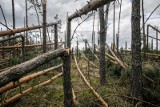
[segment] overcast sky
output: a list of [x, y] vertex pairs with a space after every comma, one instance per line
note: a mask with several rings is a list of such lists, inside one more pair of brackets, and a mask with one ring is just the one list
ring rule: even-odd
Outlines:
[[[60, 20], [61, 18], [62, 22], [62, 25], [61, 30], [63, 33], [60, 33], [60, 38], [64, 39], [64, 32], [66, 29], [66, 19], [67, 11], [69, 15], [73, 14], [75, 11], [81, 8], [86, 4], [87, 4], [87, 0], [47, 0], [47, 21], [48, 23], [53, 22], [55, 22], [54, 15], [55, 17], [57, 13]], [[129, 46], [130, 45], [131, 37], [131, 0], [121, 0], [123, 1], [122, 6], [121, 20], [120, 29], [120, 47], [124, 47], [125, 45], [125, 41], [127, 41]], [[15, 4], [16, 24], [16, 28], [25, 26], [24, 25], [25, 9], [25, 0], [15, 0]], [[89, 42], [91, 42], [91, 38], [93, 26], [93, 16], [92, 16], [84, 22], [78, 27], [77, 32], [79, 34], [84, 34], [83, 38], [85, 38], [89, 40]], [[12, 28], [12, 5], [11, 0], [0, 0], [0, 4], [2, 7], [8, 23], [10, 28]], [[113, 6], [111, 3], [109, 10], [109, 23], [107, 39], [107, 43], [111, 45], [113, 38]], [[150, 14], [159, 3], [160, 5], [160, 0], [145, 0], [144, 4], [145, 12], [145, 20]], [[160, 28], [160, 8], [158, 8], [147, 23]], [[37, 25], [37, 20], [34, 8], [30, 8], [32, 9], [29, 9], [29, 25], [31, 26], [32, 24]], [[72, 32], [78, 24], [79, 23], [83, 21], [88, 15], [87, 15], [80, 18], [74, 19], [72, 22]], [[116, 3], [116, 32], [117, 34], [119, 11], [119, 5], [120, 4]], [[98, 12], [96, 12], [95, 28], [96, 34], [96, 41], [97, 43], [98, 29]], [[1, 11], [0, 12], [0, 22], [4, 23], [4, 19], [3, 19]], [[155, 31], [151, 30], [150, 29], [151, 34], [154, 38], [156, 35]], [[71, 42], [73, 43], [72, 47], [73, 46], [75, 45], [76, 37], [76, 33], [74, 37], [75, 39]], [[80, 43], [83, 48], [84, 44], [81, 40], [81, 38], [79, 38]], [[29, 7], [33, 5], [32, 4], [28, 3]], [[6, 29], [0, 25], [3, 29], [4, 30]], [[160, 46], [160, 41], [159, 43], [159, 48]]]

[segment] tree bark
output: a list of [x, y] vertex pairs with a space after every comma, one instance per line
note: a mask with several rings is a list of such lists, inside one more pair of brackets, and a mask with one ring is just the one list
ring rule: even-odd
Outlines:
[[62, 56], [63, 64], [63, 73], [64, 73], [63, 77], [63, 81], [64, 95], [64, 107], [72, 107], [73, 105], [73, 98], [72, 91], [71, 76], [70, 72], [71, 70], [71, 59], [70, 50], [67, 51], [69, 52], [65, 52], [63, 58]]
[[10, 82], [15, 81], [16, 81], [26, 74], [28, 73], [47, 62], [58, 57], [60, 57], [64, 55], [64, 52], [67, 50], [61, 49], [57, 49], [59, 50], [51, 51], [50, 51], [46, 53], [36, 57], [30, 60], [15, 66], [11, 68], [0, 73], [0, 87], [4, 86], [5, 85]]
[[53, 37], [55, 37], [54, 39], [55, 43], [54, 41], [55, 45], [55, 51], [58, 47], [58, 28], [57, 30], [58, 26], [56, 23], [54, 26], [54, 28], [55, 32], [54, 30], [55, 36]]
[[21, 93], [18, 94], [6, 100], [5, 101], [2, 105], [0, 105], [2, 107], [6, 107], [7, 105], [11, 104], [17, 100], [21, 98], [28, 93], [34, 89], [36, 89], [43, 86], [47, 85], [53, 82], [54, 80], [63, 75], [62, 71], [61, 73], [60, 73], [56, 75], [50, 79], [44, 82], [30, 88], [29, 88]]
[[114, 1], [113, 8], [113, 51], [115, 51], [115, 3]]
[[46, 53], [47, 50], [46, 45], [46, 0], [43, 0], [43, 4], [42, 2], [43, 8], [43, 53]]
[[102, 105], [104, 107], [108, 107], [108, 105], [101, 96], [97, 93], [86, 79], [85, 77], [78, 66], [77, 62], [76, 57], [74, 57], [75, 63], [79, 73], [84, 82], [88, 87], [91, 91], [97, 98]]
[[15, 29], [15, 9], [14, 4], [14, 0], [12, 0], [12, 11], [13, 23], [13, 29]]
[[68, 20], [71, 20], [75, 18], [80, 17], [85, 14], [86, 14], [92, 10], [95, 10], [101, 6], [102, 6], [109, 3], [113, 1], [116, 1], [114, 0], [91, 0], [91, 2], [88, 2], [88, 4], [84, 6], [84, 7], [77, 11], [68, 18]]
[[[20, 33], [26, 31], [37, 29], [41, 28], [44, 26], [42, 25], [35, 25], [37, 26], [26, 27], [22, 28], [18, 28], [13, 30], [1, 31], [0, 34], [0, 38], [1, 36], [12, 35], [18, 33]], [[52, 26], [58, 23], [56, 21], [55, 23], [51, 23], [46, 25], [46, 27]]]
[[[141, 94], [142, 82], [141, 78], [142, 80], [142, 71], [141, 54], [141, 42], [140, 25], [140, 0], [132, 0], [132, 20], [131, 24], [132, 28], [132, 45], [131, 43], [132, 49], [132, 82], [131, 86], [132, 90], [132, 97], [136, 98], [141, 99]], [[133, 105], [134, 107], [137, 102], [134, 99], [133, 101]]]
[[[19, 84], [22, 84], [31, 80], [45, 74], [58, 68], [62, 66], [62, 64], [60, 64], [60, 65], [46, 69], [42, 71], [40, 71], [38, 72], [24, 77], [19, 80]], [[11, 82], [5, 86], [0, 88], [0, 94], [6, 92], [8, 90], [18, 86], [18, 83], [17, 82], [13, 83], [15, 82]]]
[[104, 6], [102, 6], [99, 8], [99, 12], [100, 24], [100, 50], [99, 61], [100, 65], [99, 63], [100, 72], [99, 70], [100, 76], [100, 83], [101, 85], [105, 85], [106, 81], [106, 70], [105, 63], [106, 65], [105, 60], [105, 40], [106, 42], [105, 30], [104, 15]]

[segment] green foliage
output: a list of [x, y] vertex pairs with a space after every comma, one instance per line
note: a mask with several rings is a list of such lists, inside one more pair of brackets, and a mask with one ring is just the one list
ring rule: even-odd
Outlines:
[[21, 61], [19, 57], [13, 56], [15, 57], [12, 57], [9, 61], [11, 65], [15, 65], [20, 63]]
[[148, 64], [144, 64], [144, 68], [143, 72], [145, 76], [143, 79], [143, 97], [145, 100], [154, 104], [159, 104], [160, 100], [160, 69], [159, 65], [155, 63], [151, 64], [152, 63], [146, 63]]

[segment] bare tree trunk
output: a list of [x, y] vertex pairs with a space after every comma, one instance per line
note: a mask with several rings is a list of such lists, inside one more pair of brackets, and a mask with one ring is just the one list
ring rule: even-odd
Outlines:
[[55, 35], [54, 38], [55, 36], [54, 40], [55, 46], [55, 51], [58, 47], [58, 31], [57, 27], [58, 29], [58, 24], [56, 24], [55, 23], [54, 28], [55, 32], [54, 30]]
[[146, 49], [148, 53], [149, 50], [149, 43], [148, 45], [149, 37], [149, 25], [147, 25], [147, 44], [146, 48], [148, 49]]
[[146, 58], [146, 53], [145, 55], [146, 51], [146, 42], [145, 29], [144, 16], [144, 1], [142, 0], [142, 20], [143, 34], [143, 52], [144, 50], [143, 56], [145, 60]]
[[127, 40], [125, 43], [125, 50], [127, 54]]
[[[156, 33], [156, 52], [158, 52], [158, 32], [157, 30]], [[157, 29], [158, 30], [158, 26]]]
[[61, 49], [57, 49], [59, 50], [51, 51], [36, 57], [30, 60], [15, 66], [2, 72], [0, 72], [0, 87], [1, 87], [9, 83], [10, 82], [16, 81], [20, 79], [21, 77], [35, 69], [40, 66], [48, 62], [49, 61], [58, 57], [62, 57], [66, 52], [67, 51], [68, 53], [68, 50]]
[[[28, 5], [27, 0], [25, 0], [25, 16], [26, 14], [25, 19], [25, 24], [27, 28], [28, 26]], [[25, 34], [26, 38], [25, 41], [26, 39], [26, 44], [29, 44], [28, 36], [28, 32], [26, 30], [26, 36]]]
[[151, 49], [153, 53], [153, 39], [151, 39]]
[[71, 56], [69, 51], [68, 53], [66, 52], [62, 58], [63, 62], [63, 73], [64, 73], [63, 77], [63, 81], [64, 95], [64, 107], [73, 107], [73, 100], [72, 91], [71, 76], [70, 77], [71, 73], [70, 75], [71, 67]]
[[[70, 72], [71, 70], [71, 54], [69, 53], [68, 57], [67, 55], [63, 57], [63, 62], [64, 66], [63, 64], [64, 74], [64, 83], [63, 81], [64, 87], [64, 106], [67, 107], [72, 107], [73, 105], [72, 91], [71, 76]], [[68, 14], [67, 17], [67, 42], [66, 40], [67, 44], [67, 48], [71, 48], [71, 20], [68, 19]]]
[[100, 61], [99, 59], [100, 65], [99, 64], [100, 72], [99, 70], [100, 75], [100, 83], [101, 85], [105, 85], [106, 81], [106, 77], [105, 62], [105, 43], [106, 39], [105, 30], [104, 15], [104, 6], [102, 6], [99, 8], [99, 12], [100, 24], [100, 59], [99, 57]]
[[14, 0], [12, 0], [12, 11], [13, 23], [13, 29], [15, 29], [15, 9], [14, 4]]
[[[36, 14], [38, 23], [40, 26], [40, 21], [37, 9], [34, 1], [33, 3]], [[40, 36], [40, 40], [42, 44], [41, 35], [41, 29], [39, 27]]]
[[119, 34], [116, 34], [116, 40], [117, 52], [119, 52]]
[[[141, 78], [142, 80], [142, 71], [141, 54], [141, 42], [140, 25], [140, 0], [132, 0], [132, 20], [131, 24], [132, 28], [132, 52], [131, 50], [132, 54], [132, 85], [131, 83], [132, 91], [132, 97], [136, 98], [141, 99], [141, 94], [142, 82]], [[133, 105], [133, 107], [135, 106], [137, 102], [134, 99], [132, 103]]]
[[113, 8], [113, 51], [115, 51], [115, 3], [114, 1]]
[[106, 6], [106, 10], [105, 21], [105, 25], [106, 33], [106, 37], [107, 39], [107, 35], [108, 23], [108, 16], [109, 8], [110, 4], [107, 4]]
[[[12, 0], [12, 12], [13, 24], [13, 29], [15, 29], [15, 11], [14, 0]], [[16, 53], [14, 49], [13, 51], [13, 56], [15, 56], [15, 52]], [[16, 40], [13, 40], [13, 44], [15, 44]]]
[[46, 53], [47, 49], [46, 51], [46, 0], [43, 0], [43, 53]]

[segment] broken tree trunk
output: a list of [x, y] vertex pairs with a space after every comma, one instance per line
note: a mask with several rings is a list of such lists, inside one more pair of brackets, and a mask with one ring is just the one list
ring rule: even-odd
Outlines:
[[[4, 47], [0, 47], [0, 49], [7, 49], [18, 48], [22, 48], [22, 46], [2, 46]], [[43, 46], [43, 44], [35, 44], [33, 45], [25, 45], [25, 48], [29, 48], [34, 47]], [[49, 43], [46, 45], [53, 45], [55, 43]], [[60, 45], [64, 45], [63, 44], [64, 43], [66, 42], [60, 42], [58, 43], [63, 43]]]
[[74, 57], [75, 63], [79, 73], [84, 82], [89, 88], [91, 91], [97, 98], [103, 106], [104, 107], [108, 107], [108, 105], [103, 99], [93, 88], [90, 84], [86, 79], [85, 77], [78, 66], [77, 61], [75, 55]]
[[57, 49], [59, 50], [50, 51], [44, 54], [38, 56], [30, 60], [15, 66], [7, 70], [0, 73], [0, 87], [1, 87], [9, 83], [10, 82], [19, 80], [21, 77], [28, 73], [47, 62], [58, 57], [60, 57], [64, 55], [64, 51], [65, 52], [67, 51], [64, 49]]
[[119, 65], [125, 69], [127, 67], [129, 66], [126, 64], [124, 66], [124, 64], [114, 53], [109, 47], [107, 44], [107, 46], [108, 48], [111, 53], [119, 64]]
[[[27, 27], [14, 29], [13, 30], [1, 31], [0, 32], [0, 38], [1, 36], [12, 35], [16, 33], [20, 33], [26, 31], [37, 29], [41, 28], [44, 26], [42, 25], [37, 25], [35, 26]], [[46, 27], [52, 26], [58, 23], [56, 21], [55, 23], [51, 23], [46, 25]]]
[[69, 50], [67, 51], [66, 51], [62, 57], [63, 63], [63, 73], [64, 73], [63, 77], [63, 81], [64, 95], [64, 107], [72, 107], [73, 105], [73, 100], [72, 91], [71, 76], [70, 72], [71, 70], [71, 59], [70, 50]]
[[70, 19], [70, 21], [75, 18], [80, 17], [85, 14], [86, 14], [91, 11], [94, 10], [95, 10], [101, 6], [102, 6], [109, 3], [113, 1], [116, 1], [114, 0], [90, 0], [92, 1], [88, 2], [88, 4], [84, 6], [84, 7], [77, 11], [68, 18], [69, 21]]
[[99, 67], [92, 62], [81, 52], [79, 53], [88, 61], [95, 67], [99, 69]]
[[43, 8], [43, 53], [46, 53], [47, 49], [46, 44], [46, 0], [43, 0], [43, 4], [42, 2]]
[[56, 24], [55, 23], [54, 28], [55, 32], [54, 30], [55, 35], [54, 38], [55, 36], [54, 40], [55, 46], [55, 51], [58, 47], [58, 31], [57, 27], [58, 29], [58, 24]]
[[105, 29], [105, 25], [104, 21], [105, 23], [104, 18], [104, 6], [102, 6], [99, 8], [99, 12], [100, 26], [100, 46], [99, 51], [100, 49], [99, 56], [99, 69], [100, 79], [100, 83], [101, 85], [105, 85], [106, 81], [106, 68], [105, 63], [106, 65], [105, 58], [105, 44], [106, 40]]
[[5, 92], [10, 89], [16, 87], [20, 84], [27, 82], [33, 79], [45, 74], [51, 71], [53, 71], [53, 70], [62, 66], [62, 64], [60, 64], [60, 65], [46, 69], [42, 71], [40, 71], [36, 73], [29, 75], [19, 79], [19, 81], [18, 79], [19, 84], [16, 82], [11, 82], [5, 86], [0, 88], [0, 94]]
[[[142, 69], [141, 52], [141, 42], [140, 25], [140, 17], [141, 19], [140, 12], [140, 0], [132, 0], [132, 14], [131, 18], [132, 22], [131, 20], [132, 36], [131, 48], [132, 58], [132, 80], [131, 85], [132, 97], [136, 98], [141, 99], [142, 93], [141, 94], [142, 90]], [[137, 101], [133, 100], [132, 105], [134, 107], [136, 105]]]
[[1, 107], [5, 107], [10, 104], [11, 104], [17, 100], [21, 98], [28, 93], [34, 89], [36, 89], [43, 86], [47, 85], [53, 82], [54, 80], [63, 75], [63, 72], [60, 73], [56, 75], [50, 79], [44, 82], [30, 88], [26, 90], [21, 93], [14, 96], [6, 100], [5, 101], [1, 106], [0, 104]]

